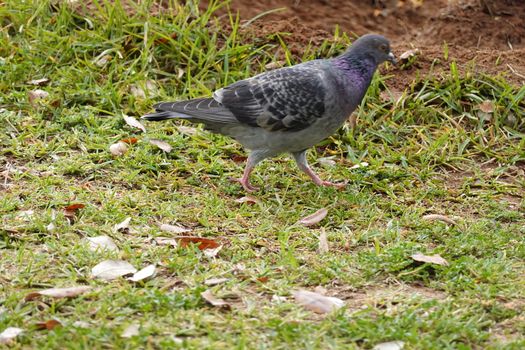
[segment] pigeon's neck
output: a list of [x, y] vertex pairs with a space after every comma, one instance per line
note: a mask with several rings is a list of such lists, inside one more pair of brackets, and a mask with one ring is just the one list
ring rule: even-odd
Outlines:
[[346, 54], [338, 57], [334, 59], [334, 64], [341, 72], [345, 81], [352, 85], [353, 88], [356, 88], [364, 95], [372, 79], [374, 73], [377, 67], [377, 64], [373, 58], [366, 56], [350, 55]]

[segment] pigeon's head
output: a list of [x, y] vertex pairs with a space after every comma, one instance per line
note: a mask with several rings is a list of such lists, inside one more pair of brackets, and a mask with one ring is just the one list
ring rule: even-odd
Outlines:
[[395, 57], [391, 50], [389, 41], [385, 37], [381, 35], [375, 34], [367, 34], [357, 39], [352, 45], [349, 52], [355, 53], [360, 56], [369, 57], [375, 61], [376, 65], [386, 61], [396, 64], [397, 62]]

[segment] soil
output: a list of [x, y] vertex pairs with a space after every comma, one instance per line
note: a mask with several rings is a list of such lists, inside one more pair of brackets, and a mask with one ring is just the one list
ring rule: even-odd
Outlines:
[[[412, 84], [417, 80], [428, 75], [447, 75], [451, 61], [456, 61], [461, 73], [468, 67], [476, 72], [492, 75], [502, 75], [511, 83], [518, 86], [525, 85], [525, 2], [521, 0], [435, 0], [431, 1], [415, 0], [280, 0], [232, 0], [230, 7], [234, 12], [238, 11], [243, 23], [250, 21], [245, 30], [253, 37], [266, 37], [279, 33], [289, 33], [282, 36], [293, 54], [300, 55], [309, 44], [318, 45], [325, 39], [332, 38], [336, 26], [351, 37], [373, 32], [385, 35], [391, 40], [393, 51], [398, 55], [408, 50], [417, 48], [420, 52], [415, 64], [408, 68], [395, 68], [388, 73], [396, 77], [388, 81], [389, 87], [400, 90]], [[445, 45], [449, 59], [445, 59]]]

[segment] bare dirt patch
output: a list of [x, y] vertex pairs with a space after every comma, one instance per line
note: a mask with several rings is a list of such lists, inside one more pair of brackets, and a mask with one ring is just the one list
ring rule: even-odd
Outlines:
[[[469, 70], [478, 73], [490, 75], [503, 75], [505, 79], [516, 85], [525, 85], [525, 3], [520, 0], [447, 0], [425, 1], [422, 6], [417, 6], [411, 1], [392, 0], [388, 1], [327, 0], [262, 0], [255, 3], [249, 0], [233, 0], [230, 6], [234, 12], [239, 11], [242, 20], [247, 21], [264, 12], [277, 9], [281, 10], [267, 14], [252, 22], [246, 29], [252, 37], [267, 37], [279, 32], [290, 33], [282, 39], [291, 47], [292, 54], [300, 54], [309, 43], [315, 45], [324, 39], [332, 37], [337, 25], [346, 33], [360, 35], [371, 32], [383, 34], [392, 41], [394, 51], [398, 54], [412, 48], [418, 48], [422, 51], [415, 65], [408, 69], [395, 68], [392, 72], [396, 77], [389, 82], [390, 88], [399, 89], [407, 87], [416, 80], [433, 75], [448, 75], [451, 61], [457, 62], [461, 73]], [[445, 42], [448, 50], [448, 58], [444, 53]]]

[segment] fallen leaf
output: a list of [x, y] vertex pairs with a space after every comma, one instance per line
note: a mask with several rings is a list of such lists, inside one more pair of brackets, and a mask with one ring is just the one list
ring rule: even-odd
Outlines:
[[251, 196], [246, 196], [239, 198], [235, 200], [235, 202], [239, 203], [243, 204], [241, 203], [255, 204], [259, 202], [260, 201], [256, 198]]
[[53, 222], [49, 223], [46, 227], [46, 229], [48, 232], [52, 232], [54, 231], [56, 227], [54, 223]]
[[260, 276], [262, 277], [258, 277], [257, 280], [257, 281], [261, 283], [265, 283], [269, 281], [269, 277], [267, 276]]
[[15, 327], [9, 327], [3, 330], [0, 334], [0, 344], [7, 344], [11, 342], [15, 338], [23, 332], [23, 329]]
[[37, 79], [28, 81], [27, 83], [31, 85], [42, 86], [43, 86], [48, 84], [50, 80], [47, 78], [40, 78], [42, 79]]
[[24, 210], [26, 211], [21, 211], [17, 214], [17, 218], [18, 217], [25, 220], [31, 220], [34, 214], [34, 211], [32, 210]]
[[80, 203], [76, 203], [66, 206], [64, 209], [64, 216], [70, 220], [70, 223], [74, 223], [73, 222], [79, 210], [85, 207], [85, 205]]
[[479, 104], [478, 107], [479, 110], [485, 113], [493, 113], [494, 111], [495, 110], [493, 101], [489, 100], [485, 100]]
[[230, 279], [226, 278], [212, 278], [204, 281], [204, 284], [208, 286], [212, 286], [224, 283], [228, 281]]
[[128, 233], [129, 231], [129, 226], [131, 219], [131, 217], [128, 217], [120, 223], [114, 226], [114, 231], [117, 232], [121, 232]]
[[103, 53], [104, 54], [97, 56], [94, 60], [93, 58], [92, 63], [98, 66], [98, 67], [102, 67], [106, 65], [112, 58], [112, 56], [111, 55], [107, 55]]
[[144, 83], [138, 84], [132, 84], [130, 87], [130, 92], [133, 96], [137, 98], [144, 99], [148, 96], [156, 95], [157, 91], [157, 87], [154, 81], [150, 80], [148, 80]]
[[125, 261], [119, 260], [107, 260], [98, 264], [92, 268], [92, 273], [93, 277], [94, 277], [109, 281], [126, 275], [134, 274], [138, 270], [129, 263]]
[[51, 330], [59, 326], [62, 326], [62, 324], [58, 321], [54, 319], [49, 320], [44, 322], [39, 322], [35, 324], [37, 330]]
[[404, 345], [404, 342], [402, 341], [392, 341], [388, 342], [382, 343], [376, 345], [371, 349], [373, 350], [399, 350], [403, 349]]
[[197, 245], [198, 249], [201, 250], [211, 249], [215, 249], [221, 246], [218, 242], [212, 239], [200, 237], [187, 236], [184, 236], [180, 237], [176, 237], [178, 240], [181, 247], [183, 248], [187, 247], [191, 244], [193, 244]]
[[146, 130], [145, 128], [136, 118], [125, 115], [123, 115], [123, 118], [128, 125], [132, 127], [137, 128], [144, 132], [146, 132]]
[[91, 251], [106, 250], [116, 252], [120, 251], [114, 242], [110, 237], [103, 235], [105, 236], [90, 237], [86, 237], [86, 241], [87, 240], [89, 244], [89, 248]]
[[49, 93], [45, 91], [40, 89], [36, 89], [29, 92], [28, 93], [28, 98], [31, 105], [36, 106], [36, 102], [39, 100], [44, 99], [49, 97]]
[[329, 313], [335, 310], [339, 309], [344, 306], [344, 302], [340, 299], [333, 297], [329, 297], [316, 293], [308, 291], [303, 290], [293, 291], [292, 293], [297, 303], [301, 305], [305, 308], [309, 310], [320, 314]]
[[365, 162], [361, 162], [361, 163], [356, 164], [349, 168], [351, 170], [360, 168], [369, 166], [369, 163]]
[[448, 266], [449, 264], [447, 261], [438, 254], [437, 254], [430, 256], [425, 255], [420, 253], [416, 253], [411, 256], [411, 258], [415, 261], [419, 262], [435, 264], [444, 266]]
[[329, 246], [328, 244], [326, 231], [323, 227], [319, 236], [319, 252], [322, 254], [329, 252]]
[[325, 218], [328, 212], [326, 208], [322, 208], [320, 209], [314, 213], [299, 220], [299, 224], [300, 223], [305, 226], [311, 226], [315, 225], [321, 221]]
[[37, 291], [29, 293], [25, 298], [26, 301], [30, 301], [35, 299], [41, 296], [46, 296], [54, 298], [68, 298], [75, 297], [79, 295], [83, 294], [92, 289], [92, 287], [88, 286], [73, 286], [75, 287], [58, 288], [54, 288]]
[[316, 161], [323, 166], [328, 167], [332, 167], [336, 165], [336, 163], [333, 157], [324, 157], [316, 159], [318, 160]]
[[120, 142], [123, 142], [127, 144], [136, 144], [138, 141], [138, 139], [134, 137], [130, 137], [132, 138], [128, 138], [120, 140]]
[[221, 245], [216, 248], [210, 249], [204, 249], [203, 251], [204, 255], [208, 257], [208, 258], [212, 258], [216, 257], [219, 252], [222, 248], [223, 246]]
[[160, 230], [167, 232], [178, 234], [186, 233], [191, 231], [191, 230], [182, 226], [173, 225], [167, 224], [161, 224], [160, 226]]
[[156, 236], [155, 241], [158, 245], [171, 245], [174, 247], [178, 247], [178, 242], [177, 240], [173, 238], [163, 237], [157, 237]]
[[86, 329], [91, 327], [91, 326], [88, 322], [84, 321], [76, 321], [71, 325], [74, 327], [78, 328], [82, 328]]
[[141, 281], [152, 277], [156, 274], [156, 268], [154, 264], [151, 264], [142, 269], [138, 271], [131, 277], [127, 278], [129, 280], [135, 282]]
[[287, 300], [287, 298], [283, 296], [273, 295], [272, 296], [271, 301], [277, 303], [286, 302]]
[[151, 139], [149, 140], [150, 144], [157, 146], [158, 148], [167, 153], [171, 152], [173, 148], [172, 147], [169, 143], [159, 140], [155, 139]]
[[203, 292], [202, 291], [201, 295], [208, 303], [212, 305], [217, 307], [230, 308], [230, 304], [223, 300], [214, 296], [211, 290], [207, 290]]
[[248, 157], [247, 156], [239, 155], [233, 155], [231, 158], [233, 162], [238, 163], [242, 163], [246, 162]]
[[420, 54], [420, 50], [418, 49], [412, 49], [404, 52], [399, 56], [399, 60], [401, 63], [405, 63], [409, 61], [411, 59], [415, 57]]
[[117, 143], [110, 145], [109, 149], [110, 153], [114, 156], [121, 156], [127, 152], [128, 151], [128, 147], [127, 144], [122, 141], [117, 142]]
[[193, 136], [191, 135], [195, 135], [198, 133], [198, 129], [193, 127], [188, 126], [184, 126], [180, 125], [182, 126], [177, 126], [177, 130], [182, 133], [188, 135]]
[[279, 61], [274, 61], [269, 63], [265, 65], [265, 69], [267, 70], [271, 70], [283, 67], [285, 63], [285, 62], [281, 60]]
[[441, 221], [451, 225], [457, 225], [457, 222], [454, 220], [444, 215], [436, 214], [430, 214], [422, 216], [424, 217], [421, 218], [428, 221]]
[[131, 337], [139, 335], [140, 324], [136, 323], [132, 323], [122, 332], [121, 337], [126, 338], [131, 338]]

